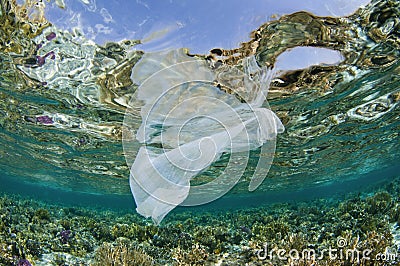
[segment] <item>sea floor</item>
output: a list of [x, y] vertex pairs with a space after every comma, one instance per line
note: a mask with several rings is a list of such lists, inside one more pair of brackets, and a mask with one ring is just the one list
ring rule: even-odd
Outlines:
[[251, 209], [207, 211], [178, 211], [173, 213], [158, 227], [134, 213], [121, 213], [109, 210], [90, 210], [78, 207], [64, 207], [27, 199], [19, 196], [3, 194], [0, 200], [0, 265], [253, 265], [399, 265], [400, 237], [400, 175], [383, 186], [361, 193], [333, 198], [294, 203], [282, 203]]

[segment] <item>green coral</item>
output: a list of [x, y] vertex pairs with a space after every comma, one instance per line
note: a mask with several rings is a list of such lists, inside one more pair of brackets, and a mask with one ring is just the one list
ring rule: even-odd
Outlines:
[[154, 259], [148, 255], [141, 250], [135, 247], [130, 243], [128, 239], [120, 238], [113, 244], [105, 242], [96, 250], [93, 266], [147, 266], [154, 265]]
[[392, 204], [392, 199], [391, 195], [387, 192], [386, 191], [377, 192], [374, 196], [367, 199], [368, 208], [368, 212], [372, 214], [385, 213], [389, 210]]
[[35, 212], [35, 213], [34, 217], [38, 218], [40, 220], [50, 220], [50, 214], [48, 210], [41, 208], [39, 209]]
[[179, 248], [177, 248], [172, 251], [173, 255], [174, 263], [176, 265], [188, 265], [195, 266], [210, 265], [214, 265], [212, 260], [210, 260], [210, 257], [208, 253], [204, 247], [200, 245], [196, 245], [191, 248], [192, 249], [186, 250]]
[[157, 226], [153, 225], [144, 225], [146, 226], [139, 225], [135, 223], [128, 224], [124, 223], [116, 223], [111, 229], [111, 234], [114, 239], [116, 239], [120, 237], [126, 237], [124, 238], [134, 239], [140, 242], [148, 241], [153, 238], [154, 235], [157, 234], [158, 230]]

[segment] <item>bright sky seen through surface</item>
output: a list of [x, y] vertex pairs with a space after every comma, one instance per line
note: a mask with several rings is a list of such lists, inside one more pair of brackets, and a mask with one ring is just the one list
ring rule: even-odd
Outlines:
[[62, 4], [63, 0], [57, 0], [48, 5], [46, 16], [57, 27], [64, 29], [80, 28], [87, 38], [94, 40], [97, 44], [103, 44], [108, 41], [119, 41], [125, 39], [140, 39], [145, 43], [136, 47], [145, 51], [156, 51], [166, 49], [174, 49], [184, 47], [189, 48], [192, 53], [207, 53], [210, 49], [218, 47], [226, 49], [238, 47], [241, 42], [248, 41], [250, 32], [256, 29], [264, 23], [282, 15], [302, 10], [321, 16], [343, 16], [351, 14], [359, 7], [367, 4], [371, 0], [306, 0], [302, 1], [292, 0], [250, 0], [246, 1], [238, 0], [221, 1], [215, 0], [190, 1], [186, 0], [167, 0], [163, 1], [149, 0], [64, 0], [66, 9], [59, 8], [55, 3]]

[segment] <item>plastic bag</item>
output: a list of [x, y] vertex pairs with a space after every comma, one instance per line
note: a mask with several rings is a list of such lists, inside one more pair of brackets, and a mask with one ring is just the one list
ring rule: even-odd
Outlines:
[[[237, 183], [245, 169], [249, 151], [260, 147], [268, 149], [268, 156], [259, 161], [248, 189], [253, 191], [264, 179], [272, 162], [277, 134], [283, 132], [284, 128], [280, 120], [271, 110], [263, 107], [272, 73], [270, 69], [259, 67], [253, 57], [245, 58], [242, 71], [235, 67], [223, 66], [214, 69], [205, 61], [188, 56], [183, 49], [164, 52], [145, 54], [133, 69], [132, 80], [140, 85], [130, 104], [132, 107], [127, 112], [126, 118], [140, 108], [141, 124], [139, 129], [129, 123], [133, 121], [125, 118], [124, 125], [132, 131], [130, 141], [137, 141], [141, 144], [131, 168], [130, 185], [137, 207], [137, 212], [146, 217], [151, 217], [157, 225], [176, 205], [197, 205], [207, 203], [225, 194]], [[231, 153], [230, 159], [223, 174], [206, 184], [190, 188], [190, 180], [220, 158], [223, 153]]]

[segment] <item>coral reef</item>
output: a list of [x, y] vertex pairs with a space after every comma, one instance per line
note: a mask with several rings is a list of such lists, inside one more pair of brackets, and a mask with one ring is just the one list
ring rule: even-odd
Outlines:
[[[51, 205], [14, 196], [6, 195], [0, 198], [0, 265], [17, 265], [22, 263], [36, 265], [246, 265], [357, 265], [379, 265], [400, 263], [397, 253], [399, 248], [399, 217], [400, 177], [394, 177], [390, 183], [371, 188], [367, 191], [342, 197], [292, 203], [282, 203], [250, 209], [240, 209], [233, 211], [176, 211], [161, 226], [157, 227], [135, 214], [106, 210], [98, 210]], [[278, 256], [278, 250], [292, 251], [283, 259]], [[329, 249], [336, 249], [336, 257], [328, 256]], [[362, 251], [368, 251], [369, 260], [362, 256]], [[314, 258], [310, 252], [316, 252]]]

